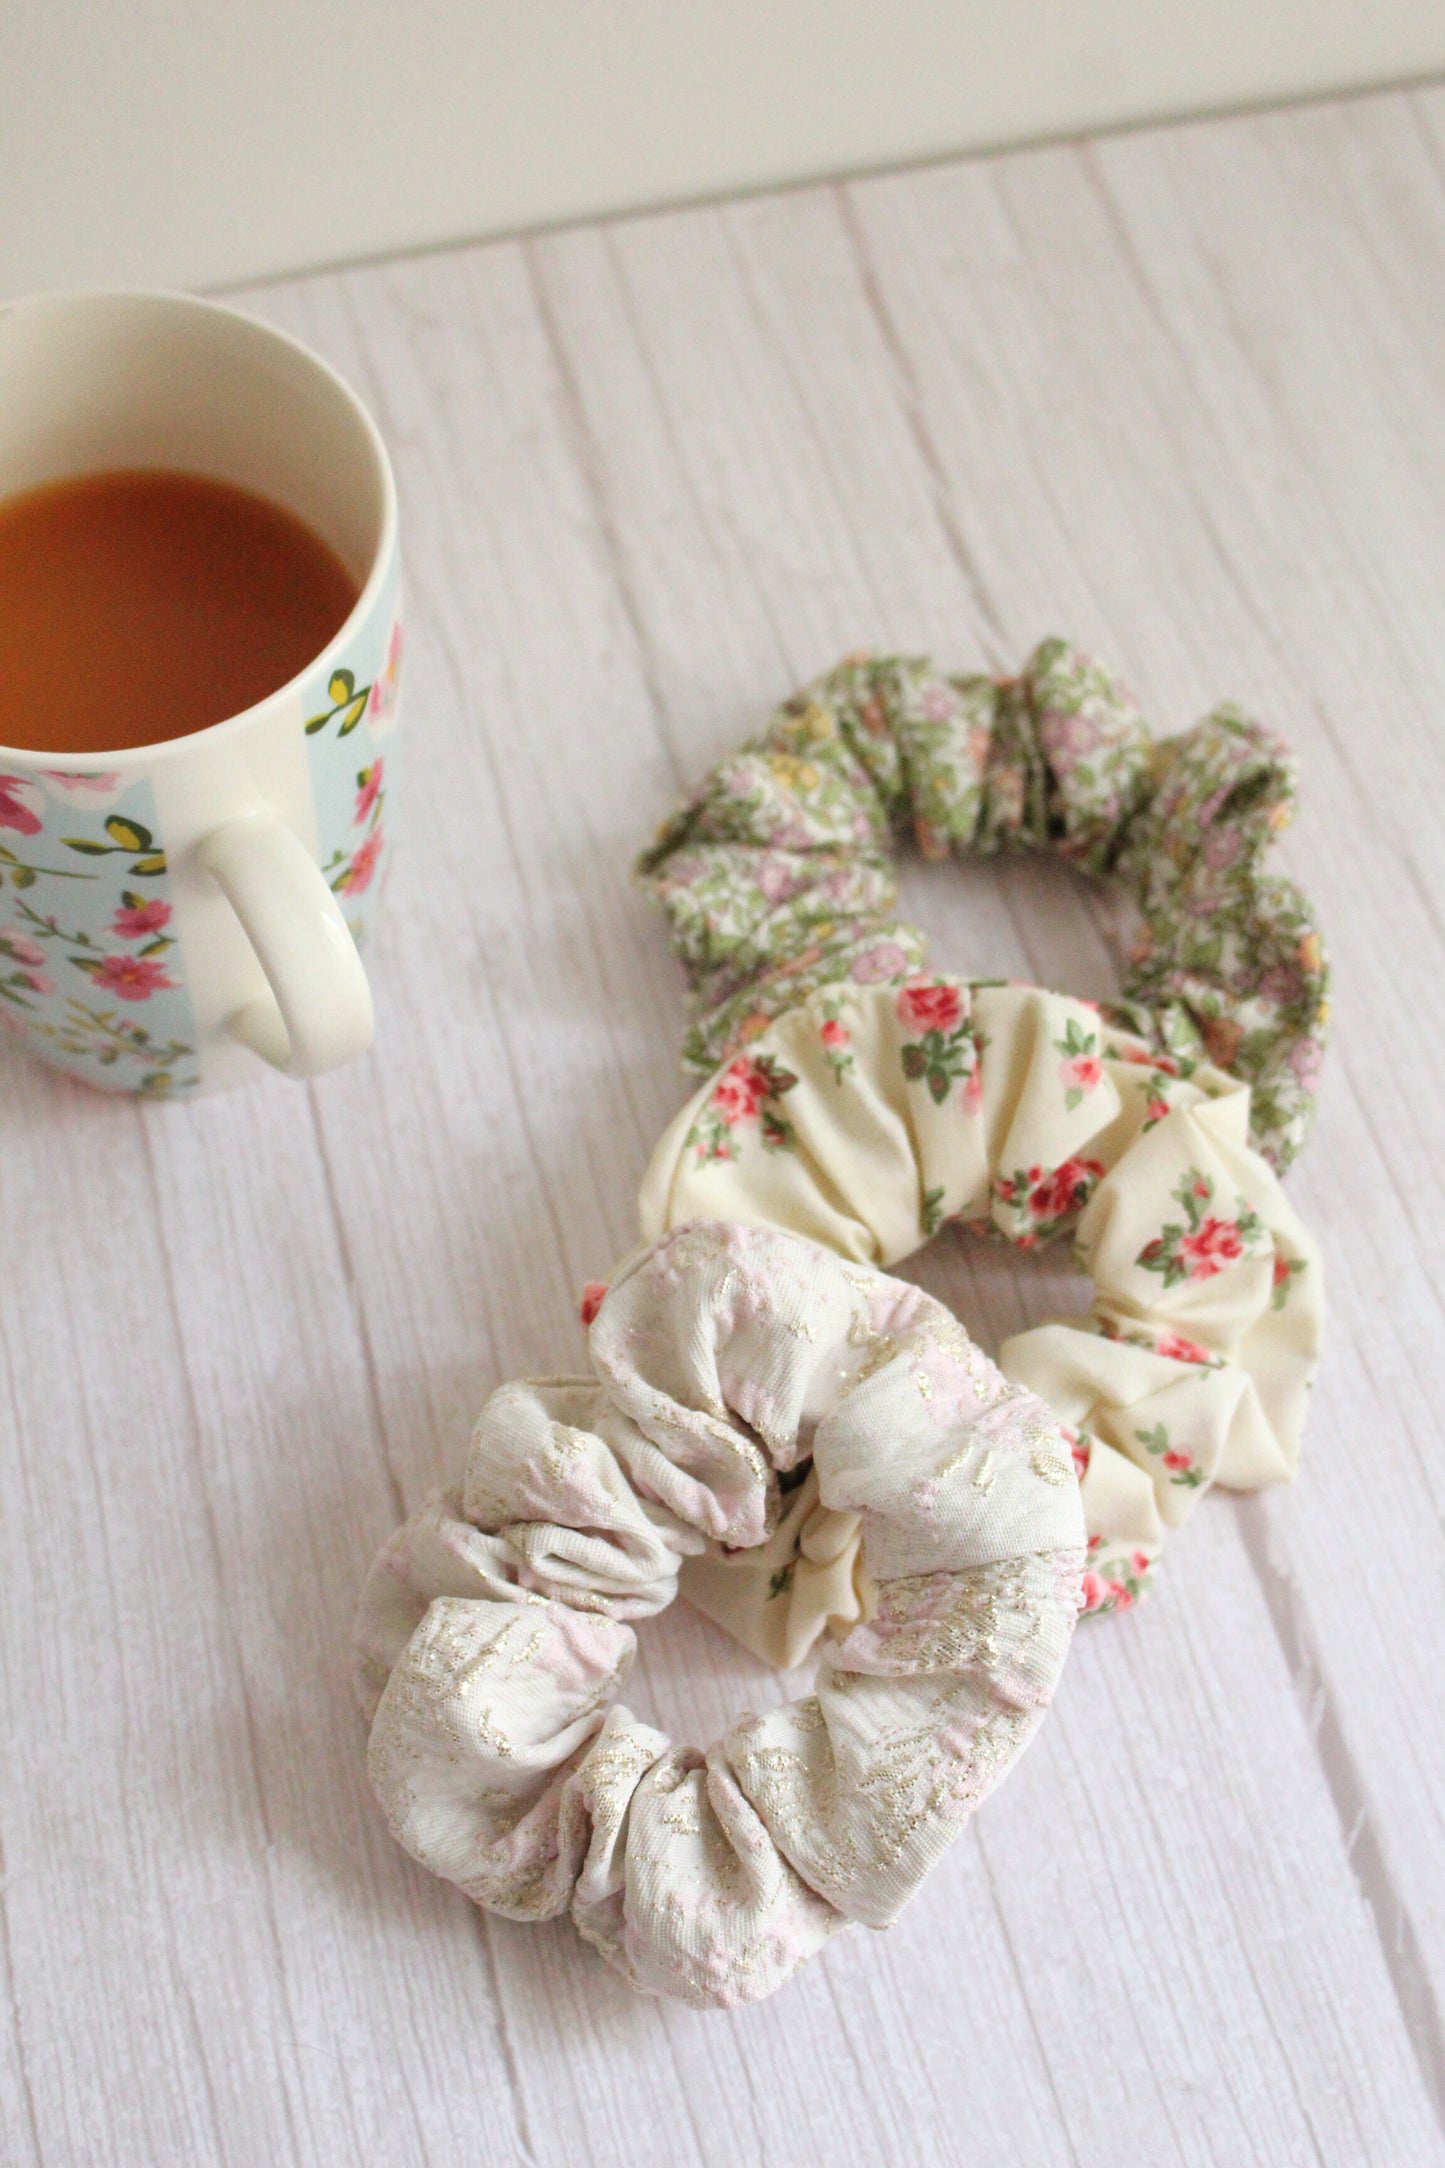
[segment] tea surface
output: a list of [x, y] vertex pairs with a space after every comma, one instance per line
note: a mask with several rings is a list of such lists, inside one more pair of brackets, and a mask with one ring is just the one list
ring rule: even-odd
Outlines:
[[278, 689], [316, 658], [345, 621], [359, 588], [331, 549], [294, 516], [259, 496], [211, 479], [177, 472], [129, 470], [91, 474], [43, 486], [0, 503], [0, 745], [69, 754], [110, 751], [179, 737], [233, 715]]

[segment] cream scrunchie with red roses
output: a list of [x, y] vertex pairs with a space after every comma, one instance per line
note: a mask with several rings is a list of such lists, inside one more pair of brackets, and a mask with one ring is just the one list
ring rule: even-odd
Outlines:
[[[829, 986], [769, 1024], [686, 1104], [658, 1145], [640, 1196], [644, 1237], [703, 1214], [795, 1230], [845, 1257], [888, 1265], [911, 1254], [948, 1219], [1001, 1234], [1023, 1249], [1072, 1232], [1077, 1261], [1095, 1282], [1090, 1312], [1015, 1335], [999, 1353], [1004, 1374], [1032, 1388], [1071, 1429], [1090, 1543], [1084, 1607], [1099, 1611], [1128, 1606], [1147, 1588], [1166, 1530], [1182, 1522], [1209, 1485], [1249, 1490], [1293, 1475], [1323, 1323], [1318, 1253], [1249, 1135], [1250, 1087], [1210, 1064], [1179, 1062], [1107, 1023], [1090, 1003], [1034, 988], [936, 977], [895, 986]], [[869, 1595], [856, 1535], [805, 1485], [766, 1547], [733, 1554], [717, 1543], [683, 1569], [682, 1593], [756, 1652], [780, 1666], [801, 1661], [827, 1623], [840, 1632], [865, 1612]]]
[[[1027, 1742], [1050, 1700], [1076, 1620], [1084, 1528], [1066, 1440], [1046, 1407], [999, 1372], [930, 1296], [788, 1234], [703, 1222], [668, 1236], [619, 1272], [590, 1330], [591, 1376], [504, 1386], [480, 1417], [461, 1487], [431, 1499], [382, 1552], [363, 1591], [356, 1628], [373, 1782], [393, 1833], [409, 1853], [485, 1907], [522, 1920], [570, 1914], [580, 1933], [636, 1986], [705, 2007], [759, 1999], [849, 1921], [887, 1925]], [[755, 1547], [776, 1524], [787, 1479], [809, 1455], [823, 1509], [849, 1524], [861, 1545], [874, 1598], [870, 1618], [822, 1658], [810, 1696], [737, 1722], [709, 1752], [680, 1748], [610, 1699], [636, 1648], [629, 1620], [661, 1611], [676, 1594], [678, 1562], [708, 1540]]]

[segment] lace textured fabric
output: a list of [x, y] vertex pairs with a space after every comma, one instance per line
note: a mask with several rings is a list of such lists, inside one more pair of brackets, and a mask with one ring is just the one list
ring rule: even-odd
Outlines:
[[[581, 1934], [637, 1987], [707, 2006], [761, 1998], [847, 1922], [887, 1925], [1027, 1742], [1050, 1700], [1077, 1618], [1084, 1526], [1066, 1438], [1034, 1394], [1005, 1379], [943, 1307], [913, 1288], [786, 1233], [703, 1222], [670, 1233], [620, 1270], [590, 1329], [591, 1375], [504, 1386], [480, 1417], [460, 1487], [431, 1498], [383, 1550], [362, 1593], [356, 1631], [372, 1780], [393, 1833], [411, 1854], [484, 1906], [522, 1920], [570, 1914]], [[823, 1656], [811, 1695], [739, 1721], [707, 1753], [679, 1746], [611, 1700], [636, 1648], [632, 1624], [673, 1600], [679, 1562], [711, 1541], [741, 1548], [765, 1542], [784, 1511], [785, 1488], [809, 1459], [823, 1506], [858, 1533], [872, 1613]]]

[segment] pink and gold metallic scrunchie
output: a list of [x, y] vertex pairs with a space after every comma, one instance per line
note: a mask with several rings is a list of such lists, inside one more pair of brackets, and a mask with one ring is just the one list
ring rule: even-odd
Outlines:
[[[363, 1591], [356, 1627], [374, 1786], [394, 1835], [416, 1858], [485, 1907], [522, 1920], [570, 1914], [580, 1933], [637, 1987], [708, 2007], [762, 1998], [846, 1923], [888, 1924], [1028, 1741], [1051, 1697], [1077, 1618], [1084, 1527], [1066, 1439], [1035, 1395], [1005, 1379], [943, 1307], [920, 1291], [788, 1234], [701, 1221], [663, 1238], [618, 1272], [590, 1330], [590, 1375], [504, 1386], [483, 1411], [459, 1488], [433, 1497], [385, 1547]], [[711, 1539], [743, 1548], [765, 1542], [809, 1456], [821, 1508], [862, 1542], [872, 1614], [823, 1657], [807, 1697], [738, 1721], [707, 1753], [676, 1745], [611, 1698], [635, 1651], [631, 1624], [673, 1601], [679, 1562]]]

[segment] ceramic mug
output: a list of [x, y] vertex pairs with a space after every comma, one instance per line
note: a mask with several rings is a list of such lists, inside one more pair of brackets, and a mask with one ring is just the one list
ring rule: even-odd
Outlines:
[[[92, 293], [35, 297], [0, 310], [0, 497], [82, 472], [149, 466], [195, 472], [248, 489], [286, 508], [329, 543], [362, 589], [348, 620], [308, 668], [256, 706], [202, 730], [152, 745], [70, 756], [0, 747], [0, 1013], [45, 1060], [103, 1089], [169, 1096], [233, 1085], [267, 1063], [293, 1077], [313, 1076], [360, 1054], [373, 1036], [372, 998], [357, 949], [384, 870], [386, 803], [394, 781], [400, 639], [396, 489], [378, 430], [348, 385], [293, 339], [230, 308], [171, 293]], [[78, 658], [104, 700], [105, 656]]]

